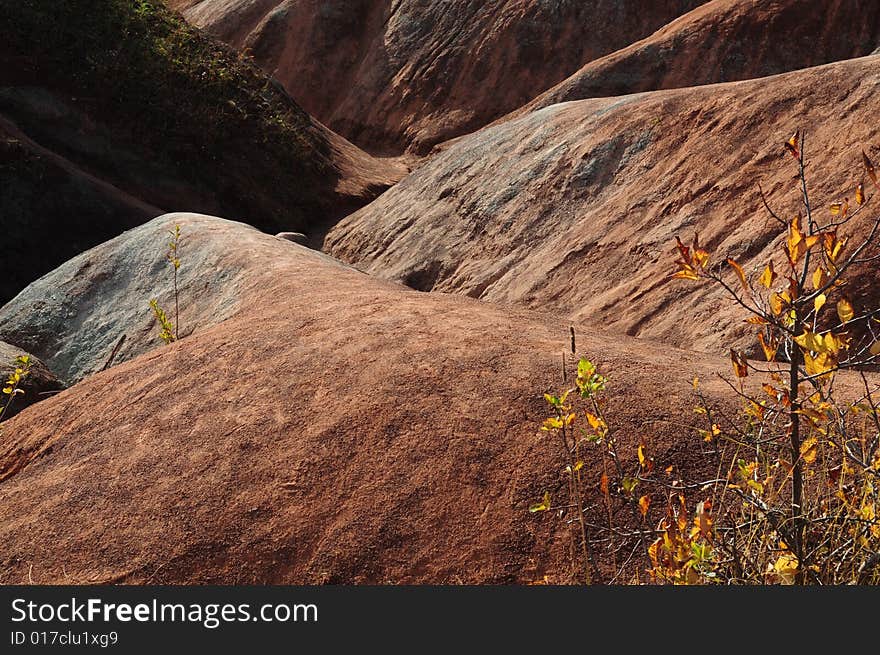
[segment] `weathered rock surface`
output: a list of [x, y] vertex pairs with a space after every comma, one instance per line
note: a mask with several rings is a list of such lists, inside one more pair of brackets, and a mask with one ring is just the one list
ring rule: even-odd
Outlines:
[[[799, 211], [797, 168], [781, 146], [798, 127], [805, 130], [811, 189], [820, 220], [829, 221], [828, 204], [852, 195], [862, 175], [861, 149], [880, 161], [876, 100], [880, 84], [880, 58], [872, 56], [757, 80], [557, 104], [460, 138], [375, 202], [344, 220], [327, 236], [326, 250], [370, 273], [405, 282], [417, 289], [460, 293], [487, 300], [539, 308], [621, 333], [653, 338], [685, 348], [715, 351], [748, 342], [742, 314], [719, 290], [672, 280], [674, 236], [689, 240], [695, 232], [718, 257], [734, 256], [750, 274], [778, 254], [783, 232], [762, 208], [757, 186], [760, 182], [778, 212], [786, 217]], [[876, 294], [876, 265], [854, 278], [853, 295]], [[847, 229], [857, 236], [876, 215], [875, 207]]]
[[[10, 344], [0, 341], [0, 383], [4, 383], [17, 367], [17, 359], [25, 354], [30, 356], [29, 372], [23, 379], [19, 387], [24, 393], [16, 395], [3, 415], [3, 419], [7, 420], [25, 408], [44, 399], [53, 393], [63, 389], [64, 385], [39, 359], [19, 348]], [[10, 397], [3, 395], [0, 399], [1, 406], [6, 406]]]
[[[366, 276], [322, 254], [221, 219], [181, 218], [189, 243], [184, 254], [186, 324], [195, 325], [194, 307], [216, 308], [229, 319], [93, 376], [6, 421], [0, 440], [0, 493], [0, 582], [97, 583], [525, 582], [565, 568], [565, 540], [553, 515], [531, 516], [527, 507], [547, 489], [563, 494], [553, 448], [536, 430], [547, 409], [541, 393], [559, 385], [560, 350], [568, 347], [568, 324], [549, 316], [451, 295], [420, 293]], [[588, 324], [577, 326], [579, 350], [599, 361], [612, 380], [611, 411], [625, 455], [632, 458], [638, 439], [648, 436], [658, 463], [690, 471], [700, 454], [678, 427], [648, 419], [691, 408], [690, 378], [699, 374], [711, 399], [724, 390], [710, 375], [725, 362], [627, 338], [605, 336]], [[164, 277], [161, 262], [140, 254], [154, 238], [134, 239], [131, 232], [89, 260], [95, 273], [79, 276], [86, 297], [125, 301], [117, 288], [131, 283], [109, 273], [139, 261], [151, 278]], [[109, 309], [71, 316], [87, 340], [108, 331], [114, 313]], [[135, 231], [160, 239], [171, 218]], [[588, 479], [599, 479], [599, 450], [588, 457]], [[196, 261], [196, 247], [216, 253]]]
[[275, 234], [276, 238], [288, 241], [302, 245], [308, 245], [309, 239], [307, 235], [303, 233], [297, 232], [282, 232]]
[[592, 60], [619, 49], [649, 34], [704, 0], [655, 0], [649, 3], [630, 0], [547, 1], [537, 0], [459, 0], [452, 5], [444, 0], [173, 0], [169, 4], [184, 11], [186, 19], [253, 55], [259, 64], [283, 83], [300, 105], [330, 127], [371, 152], [398, 154], [407, 148], [422, 155], [437, 143], [474, 130], [525, 103]]
[[[155, 297], [184, 337], [218, 323], [234, 314], [239, 308], [241, 290], [252, 264], [250, 250], [263, 236], [259, 231], [243, 224], [232, 224], [234, 228], [219, 226], [216, 219], [194, 214], [167, 214], [159, 217], [79, 255], [31, 284], [0, 310], [0, 339], [16, 344], [41, 358], [61, 378], [71, 384], [103, 368], [120, 339], [126, 338], [113, 359], [114, 364], [124, 361], [163, 344], [148, 302]], [[178, 273], [180, 320], [176, 320], [172, 267], [165, 257], [174, 227], [180, 226], [181, 236], [178, 253], [181, 263]]]
[[644, 39], [587, 64], [577, 72], [547, 91], [515, 113], [519, 114], [560, 102], [756, 78], [872, 54], [880, 44], [880, 5], [874, 0], [775, 0], [768, 2], [749, 0], [714, 0], [700, 6]]

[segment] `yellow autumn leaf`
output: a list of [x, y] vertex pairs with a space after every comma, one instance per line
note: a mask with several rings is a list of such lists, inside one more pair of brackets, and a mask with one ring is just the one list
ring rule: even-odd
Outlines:
[[841, 299], [837, 304], [837, 312], [841, 322], [845, 324], [852, 320], [854, 316], [854, 310], [852, 304], [846, 299]]
[[777, 274], [776, 273], [772, 262], [770, 262], [765, 268], [759, 280], [760, 284], [769, 289], [775, 282], [777, 278]]
[[654, 568], [658, 568], [660, 565], [660, 561], [659, 557], [660, 549], [663, 544], [663, 540], [659, 538], [649, 546], [648, 550], [648, 554]]
[[800, 454], [803, 462], [808, 465], [814, 463], [818, 455], [818, 439], [814, 437], [810, 437], [801, 443]]
[[823, 341], [824, 350], [829, 353], [836, 356], [843, 349], [848, 348], [849, 343], [849, 339], [842, 334], [840, 335], [836, 335], [829, 331], [824, 334]]
[[694, 264], [700, 268], [704, 268], [708, 263], [710, 256], [708, 252], [699, 248], [695, 247], [693, 254], [693, 260]]
[[835, 232], [830, 232], [828, 233], [823, 233], [823, 246], [827, 257], [834, 263], [836, 262], [843, 250], [847, 242], [847, 238], [838, 239]]
[[827, 423], [827, 419], [825, 415], [814, 409], [806, 408], [796, 412], [807, 417], [814, 428], [824, 433], [823, 425]]
[[860, 183], [857, 187], [855, 193], [855, 198], [856, 202], [860, 205], [864, 204], [865, 199], [864, 192], [863, 184]]
[[682, 269], [672, 275], [673, 278], [680, 279], [692, 280], [696, 281], [699, 280], [699, 276], [696, 272], [691, 266], [687, 265], [682, 265]]
[[833, 203], [829, 208], [832, 215], [840, 215], [844, 218], [848, 213], [848, 202], [838, 203]]
[[831, 377], [831, 371], [834, 367], [836, 363], [834, 359], [827, 353], [819, 353], [814, 356], [807, 352], [803, 352], [806, 372], [807, 371], [808, 375], [820, 377], [824, 379]]
[[552, 417], [545, 420], [541, 426], [541, 430], [545, 431], [549, 431], [561, 429], [563, 427], [563, 423], [561, 419], [556, 417]]
[[782, 584], [787, 585], [794, 585], [798, 567], [798, 559], [789, 553], [783, 553], [772, 566], [770, 573]]
[[789, 235], [786, 245], [787, 247], [789, 259], [792, 264], [796, 264], [799, 260], [804, 251], [803, 244], [803, 234], [801, 230], [801, 216], [799, 215], [792, 219], [790, 224]]
[[814, 300], [814, 310], [817, 314], [827, 302], [827, 296], [824, 294], [819, 294]]
[[773, 292], [770, 296], [769, 301], [771, 310], [776, 317], [781, 314], [786, 304], [784, 297], [781, 293]]
[[823, 283], [824, 279], [824, 270], [820, 265], [813, 274], [812, 279], [813, 288], [816, 290], [820, 289]]
[[804, 333], [798, 336], [793, 339], [801, 348], [807, 351], [818, 353], [826, 352], [826, 347], [822, 335], [811, 331], [808, 328]]
[[871, 355], [876, 356], [880, 356], [880, 340], [874, 342], [870, 348], [870, 351]]
[[545, 491], [542, 501], [540, 503], [532, 504], [529, 508], [529, 512], [532, 513], [547, 511], [551, 508], [551, 501], [549, 492]]
[[638, 501], [641, 514], [644, 518], [647, 515], [651, 502], [650, 498], [646, 495], [643, 495]]

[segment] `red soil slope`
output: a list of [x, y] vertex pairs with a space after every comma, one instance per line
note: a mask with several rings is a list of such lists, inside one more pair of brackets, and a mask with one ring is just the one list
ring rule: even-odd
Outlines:
[[518, 114], [564, 101], [756, 78], [871, 54], [880, 46], [880, 4], [873, 0], [713, 0], [693, 10], [643, 40], [587, 64], [574, 74], [526, 105]]
[[[238, 272], [239, 312], [229, 320], [94, 376], [5, 422], [0, 445], [0, 507], [0, 579], [3, 583], [118, 582], [132, 583], [501, 582], [538, 580], [548, 571], [564, 570], [565, 540], [553, 515], [531, 516], [526, 509], [546, 488], [561, 494], [563, 481], [550, 459], [552, 448], [536, 429], [546, 410], [541, 393], [559, 385], [560, 350], [567, 345], [568, 324], [528, 310], [504, 308], [458, 296], [420, 293], [368, 277], [321, 254], [220, 219], [185, 217], [189, 234], [204, 225], [205, 236], [228, 248], [224, 261]], [[707, 380], [710, 397], [721, 392], [711, 381], [713, 371], [728, 368], [725, 362], [627, 338], [608, 337], [587, 325], [579, 325], [579, 350], [604, 365], [615, 393], [609, 409], [629, 455], [640, 438], [648, 435], [659, 461], [687, 470], [698, 456], [685, 430], [650, 419], [691, 410], [690, 379], [695, 373]], [[599, 479], [598, 461], [588, 460], [589, 479]]]
[[[780, 250], [781, 231], [761, 207], [757, 186], [760, 181], [777, 210], [787, 217], [798, 211], [796, 166], [781, 146], [798, 126], [806, 130], [814, 205], [821, 208], [852, 193], [860, 178], [862, 147], [880, 161], [880, 130], [877, 123], [878, 55], [758, 80], [555, 105], [461, 138], [370, 205], [344, 220], [327, 236], [326, 250], [370, 273], [405, 282], [419, 289], [460, 293], [484, 299], [545, 309], [621, 333], [658, 338], [672, 345], [712, 351], [740, 341], [745, 329], [741, 312], [719, 292], [677, 281], [670, 282], [675, 234], [689, 240], [696, 231], [710, 250], [738, 259], [750, 275]], [[876, 294], [876, 268], [858, 279], [858, 291]], [[877, 206], [862, 217], [876, 217]], [[818, 216], [832, 218], [824, 208]]]
[[252, 53], [263, 68], [276, 76], [307, 111], [367, 151], [399, 153], [406, 148], [425, 154], [433, 144], [469, 132], [518, 107], [589, 62], [638, 40], [704, 1], [690, 0], [543, 2], [534, 0], [365, 0], [172, 0], [170, 5], [182, 10], [189, 21]]

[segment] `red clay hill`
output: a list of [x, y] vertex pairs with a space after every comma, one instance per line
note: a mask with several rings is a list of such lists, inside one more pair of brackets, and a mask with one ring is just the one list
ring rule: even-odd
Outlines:
[[[158, 243], [171, 227], [180, 225], [189, 248], [210, 251], [218, 267], [199, 294], [187, 286], [181, 298], [181, 316], [196, 332], [169, 346], [118, 321], [113, 325], [153, 344], [151, 351], [81, 382], [4, 422], [0, 451], [0, 583], [528, 583], [566, 571], [566, 527], [552, 512], [532, 516], [527, 508], [548, 489], [558, 499], [565, 493], [554, 445], [538, 428], [548, 410], [541, 393], [560, 388], [561, 351], [569, 347], [569, 323], [549, 314], [507, 307], [456, 295], [422, 293], [365, 275], [327, 256], [229, 221], [198, 215], [172, 213], [85, 254], [74, 263], [98, 284], [107, 268], [129, 269], [151, 233]], [[637, 443], [646, 439], [658, 466], [671, 466], [689, 478], [714, 473], [701, 468], [701, 439], [674, 418], [693, 414], [692, 378], [699, 375], [709, 402], [725, 402], [733, 394], [713, 374], [729, 369], [729, 361], [606, 332], [588, 321], [575, 324], [578, 353], [592, 358], [610, 378], [608, 416], [616, 431], [621, 457], [634, 462]], [[136, 283], [119, 276], [119, 293], [104, 304], [90, 295], [71, 296], [67, 306], [78, 319], [94, 323], [106, 315], [132, 315], [145, 303]], [[590, 504], [600, 505], [600, 447], [585, 454]], [[226, 297], [226, 315], [205, 313]], [[839, 394], [852, 392], [846, 375], [839, 376]]]
[[276, 77], [308, 112], [367, 151], [398, 154], [406, 149], [424, 155], [434, 144], [473, 130], [517, 108], [593, 60], [647, 36], [676, 17], [703, 3], [699, 0], [583, 0], [576, 2], [545, 2], [537, 0], [327, 0], [169, 0], [190, 22], [251, 53], [262, 67]]
[[[733, 256], [751, 277], [778, 251], [783, 232], [762, 208], [757, 184], [782, 217], [799, 211], [795, 166], [782, 145], [799, 127], [817, 216], [848, 195], [863, 176], [862, 150], [880, 163], [880, 131], [876, 118], [880, 55], [872, 55], [879, 29], [876, 2], [817, 0], [633, 2], [215, 0], [173, 2], [191, 21], [252, 54], [263, 70], [151, 1], [102, 0], [87, 14], [62, 3], [4, 3], [0, 22], [18, 25], [0, 45], [4, 61], [0, 99], [0, 179], [17, 191], [0, 195], [4, 233], [20, 235], [14, 261], [40, 260], [50, 243], [87, 247], [51, 229], [126, 227], [168, 209], [202, 210], [242, 222], [191, 213], [166, 214], [70, 259], [0, 308], [0, 341], [34, 354], [68, 388], [4, 421], [0, 438], [0, 583], [519, 583], [558, 578], [566, 568], [566, 527], [553, 511], [531, 516], [527, 508], [546, 491], [564, 495], [565, 480], [538, 425], [548, 414], [543, 392], [558, 389], [572, 324], [579, 354], [596, 361], [610, 378], [608, 414], [625, 459], [646, 439], [658, 464], [691, 478], [700, 475], [702, 441], [686, 425], [695, 403], [690, 381], [699, 375], [708, 401], [732, 408], [740, 400], [714, 373], [730, 369], [722, 349], [748, 343], [742, 314], [724, 296], [703, 286], [671, 280], [674, 236], [699, 237], [717, 261]], [[163, 346], [146, 302], [153, 296], [170, 310], [174, 292], [165, 250], [170, 229], [182, 228], [179, 341]], [[850, 284], [856, 307], [877, 299], [877, 258], [866, 263]], [[367, 155], [323, 124], [377, 154], [429, 154], [394, 187], [347, 217], [404, 174], [400, 161]], [[302, 228], [323, 239], [325, 254], [263, 233], [244, 222], [269, 230]], [[584, 458], [590, 505], [599, 505], [599, 452]], [[876, 199], [848, 230], [858, 233], [876, 216]], [[843, 373], [835, 383], [841, 395], [863, 382]], [[46, 34], [36, 52], [27, 35]]]
[[[487, 583], [530, 582], [565, 569], [564, 527], [549, 515], [534, 517], [527, 509], [547, 489], [563, 494], [553, 446], [538, 428], [547, 410], [542, 393], [560, 386], [560, 352], [568, 346], [568, 323], [546, 314], [502, 307], [460, 296], [422, 293], [368, 276], [315, 251], [265, 235], [245, 225], [200, 215], [166, 215], [82, 256], [71, 266], [84, 272], [82, 282], [51, 287], [41, 280], [46, 298], [66, 292], [68, 311], [91, 326], [112, 315], [114, 326], [153, 350], [94, 376], [4, 422], [0, 450], [0, 583]], [[610, 410], [628, 458], [641, 438], [649, 437], [659, 462], [688, 470], [699, 457], [698, 438], [666, 423], [649, 421], [668, 412], [688, 413], [694, 402], [689, 382], [695, 374], [706, 380], [710, 398], [722, 396], [724, 386], [711, 380], [723, 361], [605, 334], [586, 324], [577, 326], [579, 352], [600, 363], [613, 382]], [[135, 263], [148, 235], [159, 244], [172, 226], [180, 224], [188, 249], [210, 251], [217, 265], [203, 289], [187, 286], [181, 297], [181, 319], [197, 331], [170, 346], [115, 317], [146, 306], [137, 282], [117, 276], [117, 293], [105, 302], [71, 288], [105, 280], [107, 270], [125, 270]], [[213, 324], [205, 311], [225, 296], [234, 301], [226, 320], [216, 312]], [[588, 462], [591, 481], [601, 474], [598, 448]], [[197, 281], [199, 263], [183, 260], [191, 278]], [[644, 390], [640, 403], [629, 402], [627, 393]], [[40, 321], [38, 310], [20, 320]]]
[[[760, 183], [778, 213], [793, 217], [799, 209], [797, 166], [782, 146], [797, 128], [805, 130], [812, 198], [823, 220], [832, 219], [827, 206], [852, 195], [863, 174], [861, 150], [880, 161], [880, 129], [876, 120], [880, 57], [876, 55], [762, 79], [552, 105], [458, 139], [376, 201], [338, 224], [327, 237], [325, 250], [369, 273], [400, 281], [420, 290], [458, 293], [482, 299], [531, 307], [633, 336], [647, 337], [688, 349], [720, 351], [731, 345], [753, 345], [740, 311], [718, 289], [670, 282], [675, 235], [689, 241], [695, 233], [718, 260], [733, 256], [752, 275], [779, 253], [784, 233], [763, 208], [758, 188]], [[876, 295], [876, 260], [860, 279], [858, 293]], [[850, 227], [854, 235], [864, 231], [877, 214], [861, 213], [864, 221]]]
[[880, 47], [880, 4], [872, 0], [777, 0], [758, 2], [751, 0], [713, 0], [672, 22], [648, 37], [588, 64], [519, 110], [518, 114], [564, 101], [756, 78], [871, 54]]

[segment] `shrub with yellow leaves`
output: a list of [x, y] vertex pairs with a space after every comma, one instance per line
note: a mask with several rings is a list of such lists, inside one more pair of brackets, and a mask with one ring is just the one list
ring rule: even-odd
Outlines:
[[179, 255], [180, 251], [181, 231], [179, 225], [175, 225], [174, 229], [169, 232], [171, 238], [167, 245], [167, 249], [165, 253], [165, 259], [172, 268], [173, 276], [173, 287], [175, 310], [173, 324], [166, 311], [160, 306], [158, 300], [154, 298], [148, 302], [159, 330], [159, 336], [165, 344], [169, 344], [179, 339], [179, 318], [180, 314], [179, 305], [179, 271], [181, 264]]
[[[762, 203], [780, 228], [780, 256], [751, 272], [730, 257], [714, 261], [695, 236], [689, 246], [676, 237], [677, 267], [671, 279], [718, 285], [746, 314], [766, 363], [755, 362], [736, 349], [729, 350], [734, 379], [726, 380], [742, 402], [742, 411], [734, 415], [708, 403], [696, 378], [693, 387], [700, 401], [694, 411], [706, 425], [693, 427], [714, 478], [683, 481], [672, 466], [658, 468], [643, 440], [631, 465], [620, 460], [613, 429], [602, 410], [607, 381], [587, 359], [579, 362], [576, 386], [558, 396], [545, 395], [554, 412], [540, 428], [561, 442], [570, 494], [560, 513], [571, 527], [572, 567], [584, 581], [641, 581], [644, 570], [651, 582], [662, 584], [877, 584], [880, 580], [880, 405], [877, 381], [869, 376], [880, 362], [879, 310], [852, 296], [847, 278], [857, 266], [880, 261], [880, 215], [869, 221], [862, 236], [848, 233], [872, 201], [862, 180], [856, 184], [853, 206], [848, 198], [830, 203], [825, 219], [811, 201], [805, 171], [803, 132], [797, 131], [783, 146], [797, 163], [800, 210], [790, 220], [779, 217], [759, 186]], [[602, 471], [598, 484], [605, 516], [584, 504], [583, 458], [586, 447], [601, 447]], [[848, 369], [848, 389], [859, 388], [855, 398], [841, 399], [837, 376]], [[874, 190], [880, 190], [874, 166], [864, 151], [861, 165]], [[531, 509], [535, 513], [555, 509], [548, 491]], [[745, 384], [752, 373], [767, 377], [759, 386]], [[580, 398], [587, 405], [577, 410], [571, 398]], [[604, 576], [595, 562], [603, 561]]]
[[17, 357], [15, 361], [12, 371], [8, 376], [5, 383], [0, 391], [5, 398], [0, 404], [0, 422], [9, 411], [16, 397], [25, 393], [21, 386], [24, 379], [30, 374], [31, 362], [31, 356], [25, 354]]
[[[721, 484], [721, 491], [738, 499], [739, 511], [727, 506], [729, 531], [721, 549], [735, 569], [728, 579], [755, 582], [762, 571], [765, 581], [802, 584], [877, 581], [880, 544], [875, 516], [879, 425], [874, 389], [864, 371], [879, 362], [880, 342], [877, 332], [878, 308], [859, 307], [848, 294], [847, 274], [857, 265], [880, 261], [875, 251], [880, 240], [880, 216], [868, 222], [866, 235], [845, 234], [857, 216], [869, 207], [870, 199], [861, 180], [854, 189], [855, 206], [846, 198], [829, 204], [828, 218], [822, 218], [811, 200], [805, 173], [804, 136], [799, 130], [783, 145], [797, 163], [800, 211], [788, 220], [775, 213], [761, 190], [763, 204], [782, 231], [780, 257], [751, 276], [731, 257], [718, 266], [711, 265], [712, 255], [694, 245], [688, 249], [678, 240], [679, 257], [673, 278], [719, 284], [735, 302], [747, 312], [767, 364], [754, 364], [741, 352], [730, 350], [734, 376], [741, 381], [753, 372], [770, 376], [762, 388], [767, 398], [750, 396], [739, 384], [747, 421], [712, 437], [732, 446], [731, 476]], [[835, 376], [845, 368], [860, 372], [864, 388], [862, 397], [845, 402], [836, 395]], [[863, 170], [876, 191], [880, 189], [874, 167], [866, 152], [862, 152]], [[733, 272], [732, 281], [725, 279], [725, 267]], [[748, 533], [734, 526], [748, 526]]]

